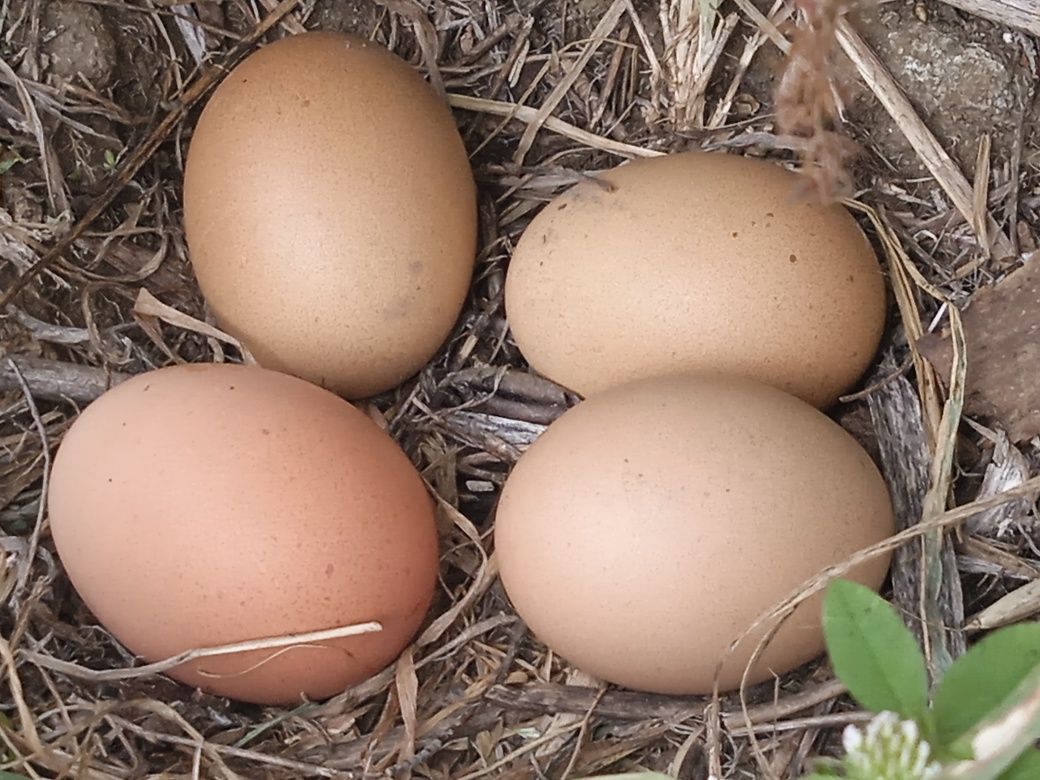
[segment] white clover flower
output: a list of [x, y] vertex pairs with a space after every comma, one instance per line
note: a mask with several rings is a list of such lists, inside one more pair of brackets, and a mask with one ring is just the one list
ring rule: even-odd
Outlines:
[[939, 776], [941, 768], [938, 762], [930, 761], [931, 751], [929, 744], [921, 738], [917, 724], [912, 721], [901, 721], [897, 715], [891, 712], [883, 712], [871, 720], [864, 729], [849, 725], [843, 733], [843, 744], [847, 753], [845, 761], [847, 780], [933, 780]]

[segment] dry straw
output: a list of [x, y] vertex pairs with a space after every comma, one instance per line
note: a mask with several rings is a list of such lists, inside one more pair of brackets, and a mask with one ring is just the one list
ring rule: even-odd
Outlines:
[[[819, 574], [762, 620], [788, 611], [863, 556], [904, 545], [895, 562], [893, 599], [918, 631], [936, 675], [964, 646], [964, 635], [1025, 618], [1040, 610], [1031, 508], [1039, 486], [1034, 451], [1008, 444], [1024, 469], [1010, 491], [983, 493], [971, 473], [991, 446], [981, 429], [961, 424], [965, 367], [969, 364], [957, 314], [975, 290], [1017, 263], [1016, 250], [1029, 234], [1017, 218], [1039, 210], [1024, 128], [1011, 149], [980, 131], [978, 162], [973, 178], [966, 173], [917, 112], [909, 95], [857, 32], [856, 22], [789, 0], [212, 4], [105, 2], [90, 5], [131, 34], [115, 90], [101, 91], [87, 80], [50, 85], [44, 77], [42, 2], [5, 3], [0, 17], [7, 47], [0, 67], [1, 165], [6, 166], [0, 222], [0, 768], [34, 778], [577, 778], [650, 767], [683, 778], [795, 778], [808, 759], [834, 750], [840, 725], [861, 719], [823, 664], [736, 695], [702, 699], [648, 695], [596, 686], [533, 640], [513, 614], [497, 583], [492, 539], [492, 501], [509, 468], [530, 441], [575, 399], [544, 380], [531, 379], [508, 338], [501, 297], [506, 259], [522, 228], [542, 204], [586, 172], [694, 146], [775, 158], [781, 165], [807, 154], [827, 183], [856, 184], [849, 202], [885, 259], [896, 306], [879, 371], [840, 417], [867, 444], [891, 461], [887, 470], [906, 530], [882, 545]], [[430, 623], [396, 666], [328, 701], [281, 709], [239, 705], [193, 693], [155, 674], [182, 658], [142, 667], [92, 622], [73, 595], [52, 551], [46, 527], [45, 481], [52, 452], [80, 408], [126, 376], [162, 363], [242, 359], [240, 346], [211, 324], [190, 274], [179, 224], [180, 165], [200, 102], [235, 62], [261, 41], [342, 19], [429, 73], [455, 109], [481, 186], [481, 245], [472, 296], [447, 348], [418, 377], [365, 409], [403, 444], [439, 501], [442, 584]], [[826, 110], [778, 135], [768, 63], [792, 50], [803, 67], [791, 95], [814, 94]], [[959, 358], [949, 376], [937, 376], [916, 349], [918, 339], [941, 323], [952, 327]], [[1031, 0], [949, 0], [951, 5], [1029, 30]], [[843, 125], [831, 72], [819, 65], [848, 56], [863, 85]], [[868, 141], [890, 129], [909, 144], [917, 159], [893, 164], [879, 157]], [[973, 516], [1004, 506], [999, 534], [995, 524], [962, 527]], [[841, 137], [853, 139], [862, 152], [847, 179]], [[797, 33], [815, 10], [825, 35]], [[316, 641], [325, 635], [273, 638], [262, 645]], [[154, 63], [146, 81], [124, 62]], [[857, 112], [856, 105], [876, 105], [884, 112]]]

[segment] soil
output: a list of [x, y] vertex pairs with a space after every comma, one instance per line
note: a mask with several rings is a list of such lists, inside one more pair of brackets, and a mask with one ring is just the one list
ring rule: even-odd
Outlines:
[[109, 86], [116, 64], [116, 42], [99, 9], [82, 3], [74, 2], [50, 2], [42, 18], [43, 64], [49, 80], [57, 83], [82, 78], [99, 90]]

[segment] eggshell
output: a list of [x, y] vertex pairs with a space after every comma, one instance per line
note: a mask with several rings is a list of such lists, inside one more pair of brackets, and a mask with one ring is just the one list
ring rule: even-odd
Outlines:
[[377, 44], [335, 33], [307, 33], [266, 46], [237, 66], [213, 93], [195, 128], [185, 166], [184, 223], [191, 259], [199, 283], [221, 326], [244, 341], [262, 365], [295, 374], [354, 399], [392, 388], [417, 371], [445, 341], [462, 307], [474, 264], [476, 235], [475, 186], [465, 150], [447, 106], [409, 65]]
[[[504, 487], [497, 513], [495, 537], [502, 581], [514, 606], [536, 636], [563, 657], [589, 674], [632, 688], [670, 694], [710, 693], [717, 664], [730, 644], [762, 614], [810, 576], [893, 533], [893, 517], [886, 486], [868, 455], [835, 423], [802, 401], [764, 385], [734, 378], [668, 377], [640, 381], [604, 392], [564, 413], [522, 456]], [[819, 600], [814, 596], [786, 622], [749, 678], [752, 683], [789, 671], [823, 652]], [[726, 662], [720, 679], [722, 690], [735, 688], [762, 631], [758, 631]], [[883, 582], [889, 559], [882, 557], [856, 568], [851, 577], [876, 589]]]
[[133, 652], [152, 662], [191, 649], [379, 621], [382, 632], [273, 650], [257, 650], [206, 658], [175, 667], [171, 677], [210, 692], [251, 702], [282, 703], [329, 696], [372, 675], [392, 661], [417, 632], [431, 601], [439, 563], [432, 504], [419, 476], [402, 451], [367, 416], [333, 394], [295, 378], [255, 367], [200, 365], [169, 368], [140, 375], [112, 389], [84, 411], [65, 436], [56, 456], [49, 491], [50, 523], [57, 550], [75, 588], [100, 622]]
[[517, 344], [534, 369], [584, 396], [639, 378], [696, 371], [714, 371], [764, 381], [824, 408], [855, 384], [876, 353], [885, 321], [885, 294], [882, 273], [870, 244], [848, 212], [839, 206], [825, 207], [795, 200], [796, 176], [771, 163], [723, 154], [690, 152], [629, 163], [575, 186], [545, 207], [522, 235], [509, 265], [505, 293], [507, 315]]

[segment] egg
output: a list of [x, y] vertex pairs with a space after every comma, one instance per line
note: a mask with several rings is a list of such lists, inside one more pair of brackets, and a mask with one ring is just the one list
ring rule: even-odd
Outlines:
[[190, 650], [377, 622], [380, 632], [200, 658], [173, 668], [170, 677], [209, 692], [249, 702], [283, 704], [326, 697], [371, 676], [393, 661], [420, 627], [433, 597], [438, 565], [438, 542], [431, 501], [417, 472], [399, 447], [362, 412], [329, 392], [301, 380], [261, 368], [226, 365], [186, 365], [141, 374], [108, 391], [81, 414], [65, 436], [56, 455], [49, 490], [50, 525], [54, 542], [71, 582], [97, 619], [131, 651], [151, 663]]
[[[635, 689], [666, 694], [706, 694], [712, 691], [716, 668], [730, 645], [760, 616], [808, 578], [893, 533], [893, 515], [886, 487], [871, 459], [845, 431], [813, 407], [775, 388], [733, 377], [679, 376], [642, 380], [605, 391], [567, 411], [524, 453], [506, 482], [496, 514], [495, 543], [502, 582], [513, 605], [535, 635], [566, 660], [597, 678]], [[788, 672], [823, 652], [819, 597], [813, 596], [786, 621], [749, 677], [752, 684]], [[763, 630], [757, 630], [723, 665], [720, 689], [735, 689]], [[877, 557], [853, 570], [850, 577], [875, 589], [883, 582], [889, 559]]]
[[191, 261], [200, 286], [220, 326], [246, 344], [261, 365], [300, 376], [354, 399], [395, 387], [422, 367], [449, 336], [465, 298], [475, 259], [476, 227], [475, 185], [464, 147], [447, 105], [408, 64], [380, 46], [357, 37], [333, 33], [305, 33], [267, 45], [238, 65], [215, 91], [198, 120], [187, 155], [184, 182], [184, 225]]
[[690, 152], [632, 162], [580, 183], [546, 205], [519, 239], [509, 266], [505, 289], [506, 312], [517, 346], [536, 371], [585, 396], [639, 378], [711, 370], [769, 383], [824, 408], [853, 386], [873, 359], [885, 325], [885, 296], [882, 272], [869, 242], [849, 213], [839, 205], [821, 206], [795, 199], [797, 177], [772, 163], [725, 154]]

